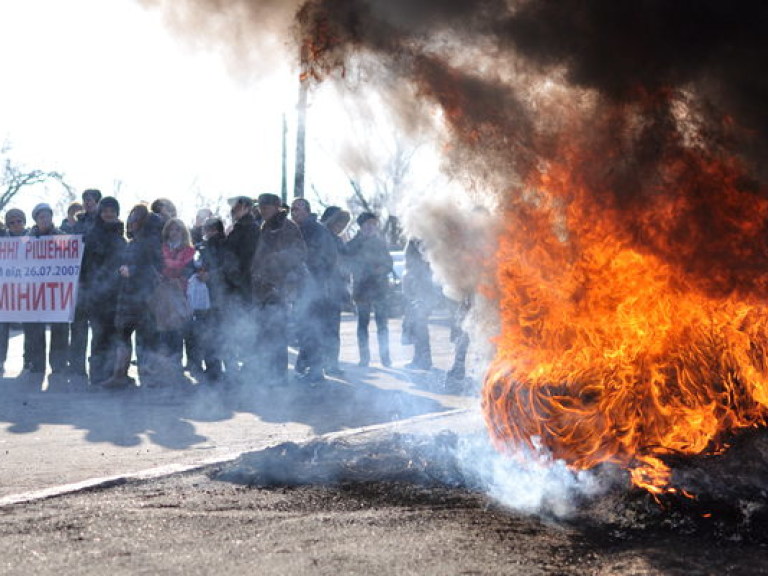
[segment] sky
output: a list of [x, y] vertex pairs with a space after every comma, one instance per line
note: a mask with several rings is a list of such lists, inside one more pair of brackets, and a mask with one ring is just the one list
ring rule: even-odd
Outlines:
[[[0, 9], [0, 59], [5, 86], [0, 91], [0, 141], [12, 146], [8, 157], [27, 168], [62, 172], [78, 192], [93, 187], [118, 197], [126, 213], [132, 203], [164, 196], [173, 199], [187, 221], [203, 203], [223, 211], [221, 199], [243, 194], [280, 191], [283, 117], [288, 125], [288, 193], [292, 196], [297, 75], [288, 61], [247, 80], [232, 76], [219, 52], [196, 47], [171, 33], [157, 12], [144, 8], [133, 0], [1, 0]], [[318, 93], [308, 130], [308, 157], [316, 158], [314, 169], [308, 158], [308, 199], [315, 192], [343, 199], [344, 174], [328, 155], [316, 135], [328, 129], [338, 129], [343, 109]], [[23, 191], [8, 207], [17, 206], [29, 212], [36, 203], [45, 200], [54, 205], [63, 193], [58, 186]]]

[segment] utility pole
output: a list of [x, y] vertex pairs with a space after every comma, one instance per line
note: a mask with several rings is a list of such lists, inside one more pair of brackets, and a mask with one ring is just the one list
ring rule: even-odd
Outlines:
[[281, 184], [281, 201], [283, 204], [287, 204], [287, 126], [286, 115], [284, 112], [282, 115], [282, 161]]
[[299, 95], [297, 107], [297, 126], [295, 171], [294, 192], [294, 198], [304, 198], [305, 174], [305, 149], [306, 127], [306, 116], [309, 82], [309, 72], [308, 51], [307, 42], [302, 44], [300, 56], [301, 68], [299, 91]]

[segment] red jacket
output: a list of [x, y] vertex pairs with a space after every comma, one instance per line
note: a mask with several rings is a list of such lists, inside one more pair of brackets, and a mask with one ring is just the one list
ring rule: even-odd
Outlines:
[[163, 276], [170, 279], [179, 279], [181, 286], [186, 294], [187, 282], [188, 278], [193, 270], [192, 263], [195, 252], [194, 246], [183, 247], [173, 250], [165, 242], [162, 247], [163, 261]]

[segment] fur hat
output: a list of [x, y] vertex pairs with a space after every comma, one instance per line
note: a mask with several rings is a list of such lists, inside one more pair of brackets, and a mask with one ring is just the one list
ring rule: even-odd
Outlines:
[[26, 224], [26, 216], [23, 211], [17, 208], [13, 208], [8, 210], [5, 214], [5, 221], [8, 222], [8, 220], [15, 218], [20, 218]]
[[39, 203], [33, 208], [32, 213], [32, 219], [35, 220], [40, 212], [46, 210], [50, 212], [52, 217], [54, 211], [48, 203]]

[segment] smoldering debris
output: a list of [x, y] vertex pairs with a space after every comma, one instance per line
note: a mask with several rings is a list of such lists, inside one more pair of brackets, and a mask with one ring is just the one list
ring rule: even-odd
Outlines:
[[289, 442], [258, 452], [245, 455], [212, 474], [215, 479], [253, 486], [264, 487], [338, 484], [342, 483], [379, 481], [386, 482], [404, 482], [422, 485], [438, 485], [473, 488], [461, 470], [455, 456], [458, 438], [454, 433], [444, 432], [432, 438], [419, 437], [397, 434], [383, 440], [363, 443], [347, 440], [329, 440], [319, 439], [303, 444]]
[[[630, 488], [626, 472], [605, 465], [591, 472], [601, 483], [601, 489], [589, 494], [582, 489], [563, 490], [562, 497], [570, 500], [570, 506], [553, 502], [554, 489], [548, 491], [548, 501], [542, 500], [536, 510], [514, 507], [493, 497], [478, 462], [468, 463], [464, 454], [465, 443], [483, 442], [483, 433], [470, 438], [446, 430], [435, 435], [395, 434], [362, 440], [318, 438], [302, 444], [290, 442], [245, 455], [210, 471], [210, 479], [262, 489], [287, 489], [308, 486], [334, 486], [375, 485], [379, 499], [389, 490], [394, 501], [403, 490], [386, 487], [411, 485], [420, 489], [444, 489], [465, 491], [487, 500], [487, 507], [505, 509], [512, 513], [530, 513], [548, 521], [609, 534], [618, 540], [638, 538], [654, 531], [706, 535], [731, 541], [768, 542], [768, 494], [765, 485], [768, 469], [768, 434], [756, 433], [720, 458], [681, 461], [675, 470], [676, 492], [656, 496], [638, 488]], [[536, 494], [538, 488], [532, 480], [520, 474], [515, 480], [517, 490]], [[567, 507], [568, 514], [558, 513]]]

